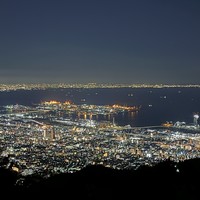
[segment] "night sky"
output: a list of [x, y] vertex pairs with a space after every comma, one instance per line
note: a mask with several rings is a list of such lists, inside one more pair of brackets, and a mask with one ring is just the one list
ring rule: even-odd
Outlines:
[[60, 82], [71, 83], [86, 83], [90, 82], [105, 83], [138, 83], [195, 84], [200, 84], [200, 0], [0, 0], [0, 83], [56, 83]]

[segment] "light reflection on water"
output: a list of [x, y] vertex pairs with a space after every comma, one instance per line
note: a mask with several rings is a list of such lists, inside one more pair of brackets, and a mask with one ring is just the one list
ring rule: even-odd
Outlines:
[[[29, 105], [38, 104], [44, 101], [55, 100], [63, 102], [67, 100], [70, 100], [76, 104], [85, 104], [104, 105], [121, 104], [119, 105], [137, 106], [141, 105], [142, 106], [139, 112], [133, 112], [121, 113], [115, 116], [115, 120], [116, 124], [121, 125], [142, 126], [155, 125], [159, 125], [164, 122], [169, 121], [175, 122], [178, 121], [186, 121], [186, 123], [192, 123], [193, 119], [193, 112], [200, 112], [200, 88], [163, 88], [159, 89], [145, 88], [121, 88], [119, 89], [73, 89], [41, 90], [25, 91], [23, 90], [7, 92], [0, 92], [0, 105], [20, 104], [25, 105]], [[108, 120], [112, 122], [114, 116], [104, 115], [96, 115], [91, 118], [97, 120]], [[89, 116], [82, 116], [88, 119], [91, 117]], [[85, 101], [81, 100], [85, 99]]]

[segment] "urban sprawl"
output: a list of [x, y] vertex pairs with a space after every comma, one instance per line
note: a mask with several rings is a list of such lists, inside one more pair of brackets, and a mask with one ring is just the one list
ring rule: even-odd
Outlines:
[[[69, 101], [64, 102], [52, 101], [47, 101], [34, 106], [12, 105], [3, 106], [1, 110], [0, 119], [0, 153], [1, 160], [7, 159], [9, 162], [4, 166], [18, 172], [24, 176], [36, 173], [39, 174], [58, 173], [67, 172], [72, 173], [89, 165], [95, 165], [99, 164], [116, 169], [136, 169], [142, 165], [152, 165], [167, 159], [170, 159], [177, 162], [200, 156], [200, 135], [198, 132], [199, 127], [196, 118], [196, 123], [192, 126], [186, 126], [186, 124], [181, 122], [176, 122], [175, 124], [167, 123], [157, 127], [131, 127], [130, 125], [120, 126], [115, 123], [115, 116], [121, 112], [139, 112], [141, 106], [135, 106], [131, 107], [118, 105], [89, 105], [85, 104], [77, 105]], [[98, 116], [100, 115], [109, 115], [112, 120], [108, 121], [104, 120], [94, 120], [92, 116]], [[187, 134], [187, 130], [195, 131]]]

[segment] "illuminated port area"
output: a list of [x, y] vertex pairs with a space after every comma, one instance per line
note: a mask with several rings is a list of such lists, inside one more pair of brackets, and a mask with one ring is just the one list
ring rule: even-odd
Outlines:
[[93, 115], [104, 114], [102, 115], [115, 114], [122, 112], [129, 111], [137, 111], [139, 110], [141, 106], [132, 106], [134, 107], [128, 106], [124, 106], [115, 104], [113, 105], [103, 105], [105, 106], [97, 105], [92, 105], [84, 104], [76, 105], [69, 101], [67, 101], [63, 103], [56, 101], [46, 101], [42, 103], [41, 104], [41, 105], [37, 107], [38, 109], [50, 111], [51, 110], [62, 111], [68, 113], [76, 113], [80, 115], [80, 114]]
[[[129, 107], [121, 105], [86, 105], [88, 104], [77, 105], [69, 101], [64, 102], [48, 101], [35, 106], [11, 105], [3, 106], [0, 116], [0, 140], [1, 160], [8, 159], [9, 163], [4, 167], [9, 167], [25, 176], [34, 173], [55, 173], [68, 172], [72, 173], [89, 165], [95, 165], [99, 164], [116, 169], [136, 169], [142, 165], [153, 165], [164, 160], [169, 159], [177, 162], [188, 159], [195, 158], [200, 156], [200, 133], [194, 132], [181, 131], [178, 124], [172, 125], [166, 124], [155, 127], [131, 127], [130, 125], [122, 126], [117, 125], [114, 119], [115, 115], [121, 112], [140, 112], [140, 106]], [[109, 121], [99, 121], [92, 118], [93, 115], [111, 115], [113, 120]], [[195, 120], [197, 127], [198, 125], [197, 118]]]

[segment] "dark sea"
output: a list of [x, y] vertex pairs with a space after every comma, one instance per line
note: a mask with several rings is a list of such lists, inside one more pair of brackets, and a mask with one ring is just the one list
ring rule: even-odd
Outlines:
[[[32, 105], [41, 103], [43, 101], [55, 100], [63, 102], [69, 100], [76, 104], [84, 104], [107, 105], [118, 104], [130, 106], [142, 106], [138, 112], [122, 113], [115, 116], [115, 122], [119, 125], [130, 125], [134, 127], [137, 126], [148, 126], [159, 125], [167, 121], [172, 121], [173, 123], [177, 121], [184, 121], [189, 124], [193, 123], [193, 117], [194, 113], [200, 112], [200, 88], [162, 88], [158, 89], [150, 88], [121, 88], [117, 89], [59, 89], [37, 90], [22, 90], [6, 92], [0, 92], [0, 106], [8, 105], [13, 104], [18, 104], [30, 106]], [[107, 120], [113, 120], [106, 116], [102, 116], [102, 119]]]

